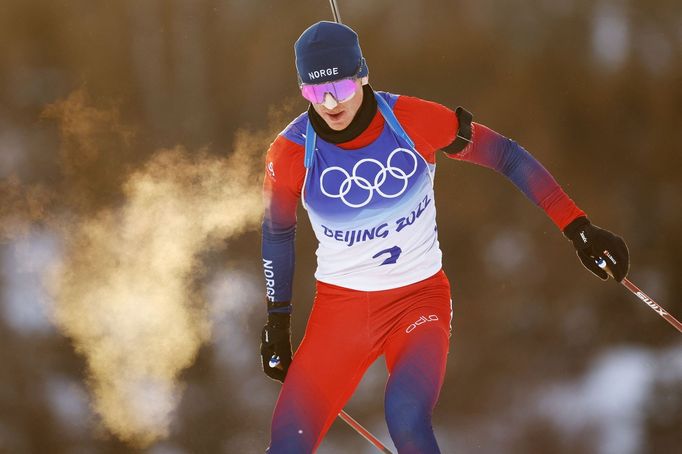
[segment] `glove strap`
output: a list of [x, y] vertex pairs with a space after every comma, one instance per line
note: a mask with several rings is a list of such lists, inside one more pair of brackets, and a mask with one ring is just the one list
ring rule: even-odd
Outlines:
[[268, 314], [268, 318], [266, 328], [270, 327], [268, 328], [283, 330], [289, 330], [290, 324], [290, 314], [280, 313]]
[[566, 238], [574, 242], [578, 237], [580, 231], [584, 229], [587, 225], [591, 224], [588, 218], [584, 216], [580, 216], [572, 221], [564, 228], [563, 232]]
[[267, 310], [268, 314], [291, 314], [292, 310], [292, 306], [289, 301], [279, 302], [273, 302], [267, 301]]

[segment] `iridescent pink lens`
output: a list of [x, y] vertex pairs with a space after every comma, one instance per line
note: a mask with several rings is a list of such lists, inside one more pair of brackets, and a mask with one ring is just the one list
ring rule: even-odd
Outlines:
[[355, 93], [356, 87], [356, 79], [343, 79], [341, 80], [320, 84], [308, 85], [302, 85], [301, 90], [303, 97], [312, 103], [316, 104], [320, 104], [324, 103], [325, 94], [329, 93], [340, 103], [348, 100]]

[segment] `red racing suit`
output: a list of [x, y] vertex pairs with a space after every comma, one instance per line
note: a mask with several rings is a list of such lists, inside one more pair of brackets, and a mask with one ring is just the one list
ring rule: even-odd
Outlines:
[[369, 91], [365, 95], [375, 96], [379, 107], [369, 126], [356, 138], [341, 144], [328, 143], [316, 135], [305, 112], [298, 117], [275, 139], [266, 156], [264, 187], [263, 257], [268, 300], [275, 302], [290, 301], [293, 276], [296, 209], [301, 198], [318, 240], [317, 292], [303, 342], [295, 354], [274, 413], [270, 453], [313, 451], [371, 363], [383, 353], [389, 371], [385, 409], [389, 431], [400, 452], [439, 452], [431, 426], [431, 416], [443, 379], [449, 342], [451, 307], [449, 282], [442, 270], [433, 187], [437, 150], [452, 148], [453, 141], [463, 145], [447, 156], [489, 167], [505, 175], [561, 229], [583, 214], [542, 165], [518, 144], [439, 104], [416, 98]]

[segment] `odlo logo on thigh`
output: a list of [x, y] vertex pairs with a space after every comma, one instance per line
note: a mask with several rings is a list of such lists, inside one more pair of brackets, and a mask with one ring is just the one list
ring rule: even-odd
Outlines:
[[426, 316], [422, 315], [413, 323], [408, 326], [405, 331], [406, 333], [410, 333], [420, 325], [425, 324], [423, 323], [431, 322], [439, 320], [439, 319], [437, 315], [432, 315]]

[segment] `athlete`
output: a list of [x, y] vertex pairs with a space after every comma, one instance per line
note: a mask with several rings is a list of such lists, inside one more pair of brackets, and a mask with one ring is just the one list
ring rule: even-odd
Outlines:
[[[509, 178], [531, 201], [540, 207], [573, 243], [584, 266], [605, 281], [609, 271], [618, 282], [626, 276], [630, 259], [624, 240], [608, 231], [593, 225], [539, 162], [513, 141], [472, 120], [472, 115], [460, 106], [453, 111], [435, 102], [373, 90], [368, 82], [368, 69], [355, 32], [343, 24], [320, 21], [303, 32], [294, 47], [301, 94], [311, 105], [278, 135], [266, 155], [264, 184], [265, 212], [262, 228], [262, 250], [265, 276], [268, 318], [261, 335], [261, 357], [265, 374], [284, 383], [273, 414], [270, 453], [313, 453], [369, 366], [383, 354], [389, 374], [385, 392], [385, 415], [391, 438], [400, 453], [440, 453], [430, 420], [443, 380], [449, 346], [451, 315], [450, 285], [441, 264], [433, 186], [437, 149], [451, 158], [492, 168]], [[296, 210], [299, 198], [306, 209], [319, 244], [317, 249], [316, 296], [302, 342], [292, 359], [290, 332]], [[596, 265], [599, 259], [607, 260], [605, 270]]]

